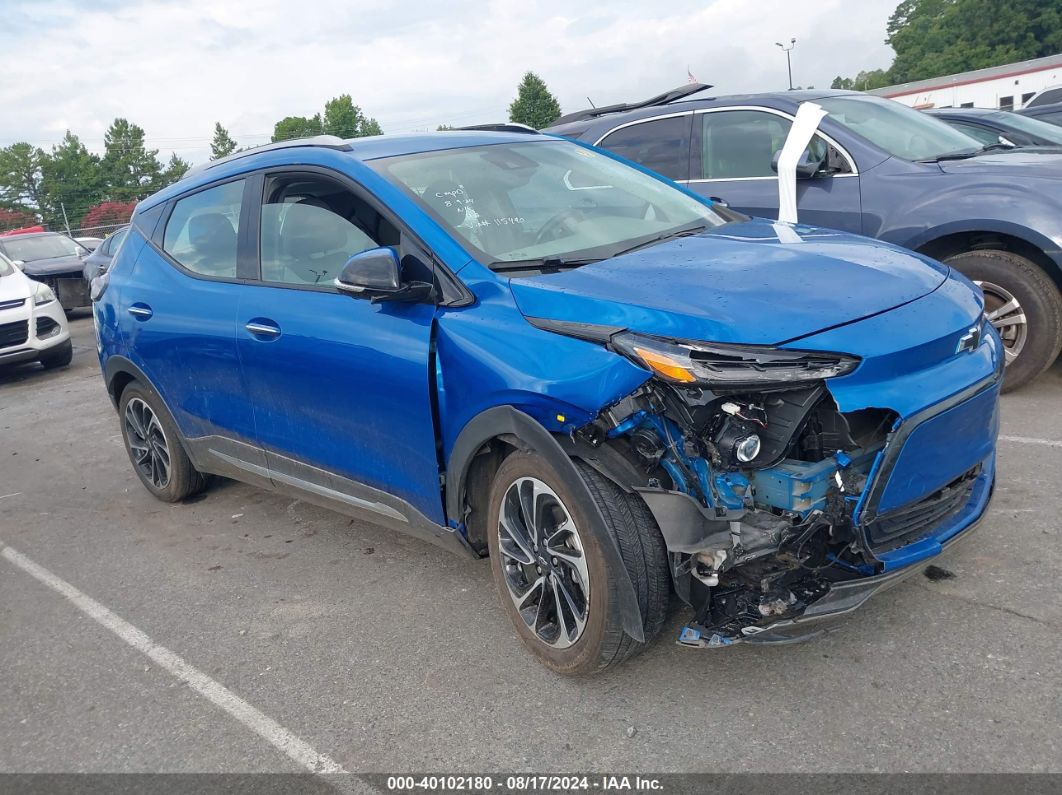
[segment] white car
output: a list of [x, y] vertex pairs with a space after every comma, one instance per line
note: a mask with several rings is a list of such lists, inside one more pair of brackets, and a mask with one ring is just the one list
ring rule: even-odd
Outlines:
[[30, 279], [5, 256], [0, 255], [0, 366], [27, 361], [38, 361], [47, 369], [65, 366], [71, 362], [72, 348], [66, 315], [49, 285]]

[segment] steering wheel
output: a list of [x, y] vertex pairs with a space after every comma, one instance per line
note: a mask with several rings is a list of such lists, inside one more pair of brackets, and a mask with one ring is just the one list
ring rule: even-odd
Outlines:
[[579, 208], [567, 208], [554, 214], [541, 226], [534, 240], [534, 245], [556, 240], [574, 232], [574, 225], [586, 219], [585, 211]]

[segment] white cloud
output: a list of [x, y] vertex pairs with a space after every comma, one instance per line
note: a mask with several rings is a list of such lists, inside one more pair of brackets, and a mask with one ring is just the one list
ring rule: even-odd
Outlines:
[[795, 83], [825, 87], [835, 76], [888, 65], [892, 54], [883, 42], [885, 22], [898, 1], [786, 0], [647, 3], [621, 0], [605, 3], [514, 0], [394, 3], [353, 0], [233, 0], [101, 1], [79, 7], [71, 0], [6, 0], [0, 40], [0, 104], [4, 109], [0, 146], [21, 139], [45, 146], [58, 141], [69, 127], [93, 149], [102, 150], [104, 130], [115, 116], [123, 116], [146, 128], [149, 146], [197, 161], [204, 158], [215, 120], [225, 125], [244, 146], [267, 141], [274, 122], [285, 115], [313, 115], [332, 96], [347, 92], [390, 133], [504, 119], [521, 74], [529, 69], [541, 74], [567, 111], [585, 107], [587, 95], [597, 104], [643, 98], [686, 82], [686, 69], [723, 94], [786, 88], [785, 57], [773, 42], [796, 36], [793, 65]]

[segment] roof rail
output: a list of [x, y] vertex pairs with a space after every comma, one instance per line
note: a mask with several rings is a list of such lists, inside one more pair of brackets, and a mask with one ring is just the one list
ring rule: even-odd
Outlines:
[[319, 147], [342, 151], [350, 151], [352, 147], [348, 142], [338, 136], [330, 135], [319, 135], [310, 137], [285, 140], [246, 149], [221, 158], [194, 166], [185, 173], [185, 177], [193, 176], [204, 172], [212, 168], [246, 157], [264, 152], [291, 148], [312, 147]]
[[477, 131], [508, 132], [530, 134], [539, 134], [539, 131], [527, 125], [513, 122], [506, 122], [504, 123], [493, 123], [465, 126], [454, 128], [454, 130], [461, 131]]
[[676, 88], [643, 101], [631, 103], [623, 103], [582, 110], [565, 115], [556, 120], [551, 126], [595, 118], [603, 115], [668, 104], [708, 89], [713, 88], [709, 84], [693, 83]]

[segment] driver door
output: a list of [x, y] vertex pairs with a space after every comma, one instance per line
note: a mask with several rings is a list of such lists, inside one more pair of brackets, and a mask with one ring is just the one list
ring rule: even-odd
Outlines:
[[403, 258], [403, 279], [430, 280], [432, 274], [415, 273], [427, 259], [403, 233], [378, 211], [370, 199], [339, 179], [319, 173], [268, 172], [257, 212], [261, 277], [240, 294], [236, 335], [245, 384], [252, 401], [259, 445], [265, 450], [270, 476], [278, 486], [294, 486], [332, 501], [375, 512], [383, 524], [413, 520], [408, 505], [436, 523], [444, 523], [431, 401], [431, 342], [435, 303], [374, 303], [339, 293], [332, 284], [351, 255], [380, 246], [394, 246]]

